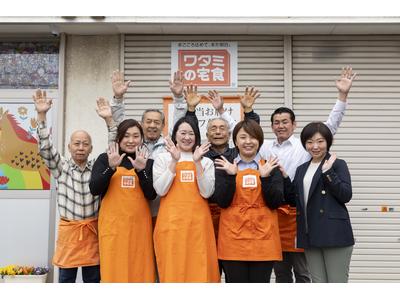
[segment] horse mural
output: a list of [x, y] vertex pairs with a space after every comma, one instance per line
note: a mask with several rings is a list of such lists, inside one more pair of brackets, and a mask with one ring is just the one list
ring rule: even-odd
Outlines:
[[[39, 154], [38, 149], [38, 142], [30, 131], [26, 131], [18, 122], [15, 116], [8, 111], [0, 107], [0, 189], [50, 189], [50, 173]], [[31, 119], [31, 129], [37, 127], [36, 119]]]

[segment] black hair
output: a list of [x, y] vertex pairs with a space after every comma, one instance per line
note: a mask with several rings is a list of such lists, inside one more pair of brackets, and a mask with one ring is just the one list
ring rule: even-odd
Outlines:
[[185, 117], [180, 118], [176, 123], [173, 128], [171, 139], [175, 145], [177, 144], [176, 140], [176, 136], [179, 126], [183, 123], [187, 123], [192, 129], [195, 135], [195, 142], [192, 149], [192, 152], [194, 152], [197, 146], [200, 146], [201, 142], [201, 140], [200, 131], [197, 123], [193, 121], [189, 116], [189, 118], [185, 116]]
[[232, 136], [235, 145], [237, 149], [236, 141], [236, 137], [241, 128], [242, 129], [252, 137], [258, 140], [259, 143], [258, 148], [258, 152], [264, 141], [264, 134], [262, 129], [260, 125], [255, 121], [251, 119], [245, 119], [245, 120], [238, 122], [234, 128]]
[[279, 107], [272, 113], [271, 118], [271, 124], [273, 124], [274, 117], [276, 114], [280, 114], [287, 113], [290, 115], [290, 118], [293, 124], [295, 121], [295, 116], [294, 112], [290, 108], [284, 107]]
[[139, 129], [141, 136], [141, 140], [143, 141], [144, 134], [143, 131], [142, 127], [139, 122], [133, 119], [127, 119], [123, 121], [118, 125], [116, 139], [115, 141], [119, 144], [124, 137], [128, 129], [132, 127], [136, 127]]
[[329, 128], [322, 122], [312, 122], [308, 124], [303, 128], [303, 129], [300, 136], [301, 142], [305, 150], [306, 148], [306, 144], [307, 140], [311, 139], [316, 133], [320, 133], [323, 136], [327, 143], [327, 151], [329, 151], [331, 146], [333, 142], [333, 135]]

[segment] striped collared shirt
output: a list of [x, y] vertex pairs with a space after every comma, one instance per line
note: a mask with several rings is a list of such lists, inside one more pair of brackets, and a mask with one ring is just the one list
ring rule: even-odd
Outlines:
[[71, 159], [67, 159], [60, 155], [53, 145], [45, 122], [41, 122], [38, 127], [39, 147], [39, 152], [45, 163], [57, 182], [57, 198], [60, 217], [72, 220], [80, 220], [97, 216], [99, 208], [100, 196], [91, 196], [89, 185], [91, 177], [91, 173], [94, 160], [89, 160], [82, 171], [76, 163]]

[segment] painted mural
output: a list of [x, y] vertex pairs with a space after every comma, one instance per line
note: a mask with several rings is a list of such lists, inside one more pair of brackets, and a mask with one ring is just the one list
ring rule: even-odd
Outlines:
[[36, 114], [33, 103], [12, 103], [0, 102], [0, 189], [17, 190], [46, 190], [50, 188], [50, 174], [48, 169], [41, 158], [38, 152], [38, 142], [36, 133], [37, 123], [35, 118]]

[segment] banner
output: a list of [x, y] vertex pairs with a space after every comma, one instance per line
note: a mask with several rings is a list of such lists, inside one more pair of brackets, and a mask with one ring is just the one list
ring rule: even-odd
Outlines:
[[182, 70], [186, 85], [191, 84], [204, 87], [221, 88], [237, 88], [237, 42], [213, 41], [188, 41], [186, 42], [172, 42], [171, 47], [171, 74], [178, 70]]

